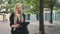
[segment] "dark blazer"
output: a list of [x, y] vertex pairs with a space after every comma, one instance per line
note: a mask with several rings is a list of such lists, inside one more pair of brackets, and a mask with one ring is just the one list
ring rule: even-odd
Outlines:
[[27, 25], [30, 23], [26, 24], [25, 23], [25, 14], [23, 14], [24, 19], [23, 22], [25, 24], [21, 24], [21, 21], [20, 23], [18, 19], [17, 18], [17, 23], [22, 25], [23, 27], [16, 28], [15, 32], [11, 26], [12, 25], [14, 24], [14, 11], [10, 16], [10, 23], [11, 30], [11, 34], [29, 34], [27, 27]]

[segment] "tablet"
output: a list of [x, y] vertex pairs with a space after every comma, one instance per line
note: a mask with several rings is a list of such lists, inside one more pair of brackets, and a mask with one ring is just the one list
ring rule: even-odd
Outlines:
[[26, 26], [30, 23], [28, 22], [20, 22], [19, 24], [23, 26]]

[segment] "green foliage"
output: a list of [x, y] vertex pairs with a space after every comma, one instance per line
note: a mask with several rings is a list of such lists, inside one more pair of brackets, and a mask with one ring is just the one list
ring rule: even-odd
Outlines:
[[[11, 10], [13, 10], [14, 7], [17, 2], [19, 2], [23, 4], [23, 11], [29, 13], [38, 13], [40, 7], [39, 4], [39, 0], [8, 0], [8, 3], [6, 7], [7, 8]], [[60, 5], [57, 5], [56, 1], [58, 0], [51, 0], [53, 1], [49, 0], [44, 0], [44, 8], [50, 8], [51, 4], [52, 1], [53, 3], [52, 4], [54, 8], [55, 6], [57, 10], [58, 9], [60, 8]], [[0, 5], [2, 2], [2, 0], [0, 0]], [[33, 6], [32, 8], [30, 7]]]
[[[34, 13], [38, 13], [39, 9], [39, 0], [25, 0], [26, 2], [25, 3], [30, 5], [30, 8], [29, 8], [28, 12]], [[31, 8], [32, 5], [34, 7]]]
[[2, 0], [0, 0], [0, 5], [2, 2]]

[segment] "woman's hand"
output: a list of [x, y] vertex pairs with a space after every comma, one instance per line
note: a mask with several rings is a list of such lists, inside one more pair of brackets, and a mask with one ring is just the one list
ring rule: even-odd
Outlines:
[[13, 25], [11, 26], [16, 28], [23, 27], [19, 24], [15, 24], [17, 25]]
[[19, 24], [17, 24], [17, 28], [19, 27], [23, 27]]

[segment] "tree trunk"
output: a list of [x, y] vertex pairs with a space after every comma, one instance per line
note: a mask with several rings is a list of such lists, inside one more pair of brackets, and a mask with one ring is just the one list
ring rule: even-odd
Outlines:
[[53, 9], [53, 4], [52, 0], [51, 0], [50, 4], [51, 2], [51, 8], [50, 6], [51, 11], [50, 15], [51, 19], [50, 17], [50, 23], [53, 23], [52, 17]]
[[44, 0], [40, 0], [40, 7], [39, 18], [39, 32], [40, 30], [41, 34], [45, 34], [44, 25], [44, 18], [42, 17], [44, 17], [43, 13], [44, 9], [43, 11], [44, 7]]

